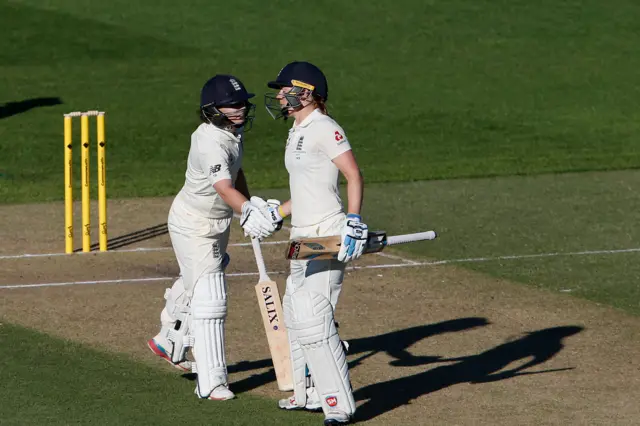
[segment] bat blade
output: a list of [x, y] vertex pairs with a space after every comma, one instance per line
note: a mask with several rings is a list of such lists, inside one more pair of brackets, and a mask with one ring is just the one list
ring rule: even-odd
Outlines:
[[287, 250], [287, 259], [302, 259], [306, 260], [315, 259], [330, 259], [336, 257], [340, 247], [341, 239], [339, 236], [332, 236], [328, 237], [312, 238], [290, 240]]
[[269, 280], [261, 280], [255, 287], [265, 330], [275, 372], [279, 390], [284, 391], [288, 391], [293, 390], [293, 385], [289, 346], [287, 331], [285, 326], [280, 294], [276, 283]]
[[[286, 258], [290, 260], [309, 260], [332, 259], [336, 258], [341, 246], [341, 236], [331, 236], [329, 237], [302, 238], [291, 240], [287, 247]], [[429, 231], [411, 234], [400, 235], [388, 237], [386, 231], [370, 231], [368, 234], [367, 243], [364, 252], [366, 254], [380, 252], [388, 245], [402, 244], [407, 243], [435, 239], [438, 235], [433, 231]]]
[[[290, 260], [310, 260], [335, 259], [340, 249], [341, 243], [341, 236], [330, 236], [328, 237], [302, 238], [289, 241], [287, 248], [286, 258]], [[386, 232], [382, 231], [372, 231], [368, 233], [367, 246], [364, 253], [372, 253], [381, 251], [386, 243]]]

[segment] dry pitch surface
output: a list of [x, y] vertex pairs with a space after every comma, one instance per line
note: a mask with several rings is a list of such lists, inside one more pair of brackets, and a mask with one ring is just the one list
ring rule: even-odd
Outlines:
[[[373, 255], [360, 261], [348, 273], [337, 312], [342, 337], [351, 343], [349, 359], [360, 421], [374, 424], [507, 425], [577, 424], [608, 425], [640, 425], [640, 363], [639, 352], [640, 320], [610, 308], [567, 296], [533, 289], [454, 266], [392, 266], [410, 263], [405, 259]], [[63, 252], [63, 209], [60, 204], [0, 206], [0, 256], [0, 316], [4, 321], [17, 323], [109, 351], [126, 353], [140, 361], [171, 369], [148, 351], [144, 342], [157, 331], [163, 293], [178, 272], [163, 226], [171, 199], [115, 200], [109, 202], [110, 239], [122, 247], [106, 254], [21, 256]], [[228, 350], [232, 387], [237, 392], [251, 392], [275, 399], [282, 395], [276, 387], [253, 288], [258, 276], [250, 247], [235, 244], [230, 248], [229, 287]], [[286, 268], [281, 244], [263, 246], [271, 276], [283, 287]], [[231, 243], [247, 243], [236, 228]], [[146, 251], [126, 251], [139, 248], [153, 248]], [[273, 240], [287, 239], [282, 233]], [[35, 284], [45, 286], [6, 287]], [[390, 250], [387, 255], [402, 256]], [[142, 234], [134, 232], [153, 228]]]

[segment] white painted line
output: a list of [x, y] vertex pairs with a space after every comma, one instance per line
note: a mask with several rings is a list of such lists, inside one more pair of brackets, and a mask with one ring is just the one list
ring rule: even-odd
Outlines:
[[[104, 252], [99, 251], [87, 252], [79, 252], [73, 254], [75, 255], [100, 254], [125, 253], [147, 252], [166, 251], [172, 251], [173, 247], [139, 247], [141, 248], [125, 249], [117, 249]], [[42, 253], [28, 254], [30, 253], [11, 255], [0, 255], [0, 260], [9, 259], [21, 259], [47, 257], [68, 256], [68, 253], [57, 252], [55, 253]], [[279, 240], [277, 241], [264, 241], [260, 243], [263, 245], [276, 245], [288, 243], [288, 240]], [[229, 244], [229, 247], [240, 247], [251, 246], [251, 242], [247, 243], [237, 243]]]
[[619, 254], [640, 252], [640, 248], [630, 248], [628, 249], [606, 250], [580, 251], [574, 252], [557, 252], [522, 255], [510, 255], [490, 257], [466, 258], [435, 261], [421, 262], [416, 264], [416, 266], [430, 266], [457, 263], [462, 263], [483, 262], [499, 260], [515, 260], [522, 259], [543, 258], [552, 257], [573, 256], [596, 255]]
[[415, 264], [420, 263], [403, 257], [382, 252], [378, 252], [377, 255], [383, 257], [396, 260], [399, 260], [405, 263], [411, 264]]
[[[491, 257], [467, 258], [422, 262], [357, 266], [356, 265], [347, 267], [348, 270], [398, 268], [420, 266], [434, 266], [457, 263], [479, 262], [483, 262], [499, 260], [512, 260], [551, 257], [566, 256], [596, 255], [640, 252], [640, 248], [632, 248], [628, 249], [569, 252], [563, 253], [559, 252], [524, 255], [515, 255]], [[83, 281], [52, 283], [28, 284], [13, 284], [0, 286], [0, 289], [8, 289], [27, 288], [82, 285], [107, 284], [116, 283], [154, 281], [166, 281], [175, 279], [178, 277], [153, 277], [149, 278], [140, 278], [109, 280]], [[249, 276], [257, 276], [257, 272], [226, 273], [226, 277]], [[270, 271], [271, 274], [283, 274], [288, 273], [283, 271]]]
[[[61, 286], [84, 285], [111, 284], [134, 282], [172, 281], [178, 278], [176, 277], [166, 276], [164, 277], [134, 278], [126, 279], [104, 280], [82, 281], [76, 281], [52, 283], [22, 284], [13, 284], [0, 286], [0, 289], [38, 288], [41, 287], [57, 287]], [[258, 272], [243, 272], [241, 273], [232, 273], [224, 274], [228, 277], [249, 276], [257, 276]], [[269, 272], [275, 274], [281, 274], [285, 272]]]
[[15, 284], [0, 286], [0, 289], [10, 289], [27, 288], [50, 287], [77, 285], [85, 285], [110, 284], [128, 282], [139, 282], [162, 281], [170, 280], [176, 278], [168, 277], [151, 277], [149, 278], [123, 279], [111, 280], [80, 281], [51, 283], [29, 284]]
[[393, 264], [368, 265], [363, 267], [357, 266], [353, 266], [347, 267], [347, 270], [369, 269], [398, 268], [413, 266], [434, 266], [458, 263], [465, 263], [486, 262], [500, 260], [512, 260], [540, 258], [567, 256], [601, 255], [614, 254], [631, 253], [640, 252], [640, 248], [629, 248], [631, 249], [607, 250], [583, 251], [575, 252], [557, 252], [523, 255], [511, 255], [491, 257], [465, 258], [433, 261]]

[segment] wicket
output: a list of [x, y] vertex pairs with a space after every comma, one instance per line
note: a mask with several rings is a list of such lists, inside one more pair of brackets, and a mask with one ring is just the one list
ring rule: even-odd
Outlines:
[[100, 251], [107, 251], [107, 245], [106, 186], [105, 129], [105, 112], [97, 111], [89, 111], [85, 112], [75, 112], [64, 114], [64, 131], [65, 193], [65, 253], [73, 253], [74, 249], [73, 242], [74, 237], [73, 214], [73, 150], [72, 119], [80, 116], [81, 126], [81, 177], [82, 199], [82, 252], [91, 252], [90, 176], [90, 161], [89, 148], [90, 144], [89, 131], [89, 117], [96, 116], [97, 138], [98, 195], [99, 245]]

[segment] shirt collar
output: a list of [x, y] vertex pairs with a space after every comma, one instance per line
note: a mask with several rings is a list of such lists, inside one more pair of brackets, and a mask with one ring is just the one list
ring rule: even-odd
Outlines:
[[233, 133], [220, 128], [212, 124], [208, 123], [204, 123], [207, 130], [213, 133], [217, 133], [215, 132], [221, 133], [229, 139], [236, 143], [241, 143], [242, 139], [241, 133], [237, 135]]
[[294, 124], [294, 127], [306, 127], [315, 119], [323, 115], [320, 111], [320, 110], [316, 108], [299, 124], [297, 125]]

